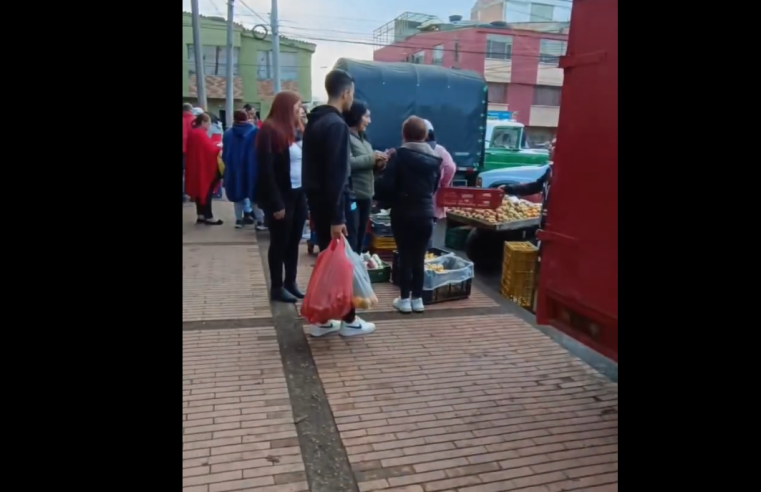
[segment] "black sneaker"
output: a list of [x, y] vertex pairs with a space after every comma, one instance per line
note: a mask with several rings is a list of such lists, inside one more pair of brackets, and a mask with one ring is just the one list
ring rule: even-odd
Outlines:
[[235, 228], [237, 229], [241, 229], [243, 226], [243, 221], [239, 219], [235, 221]]

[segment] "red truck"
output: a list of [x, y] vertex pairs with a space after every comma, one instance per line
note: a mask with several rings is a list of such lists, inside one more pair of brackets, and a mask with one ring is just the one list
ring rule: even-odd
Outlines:
[[618, 45], [618, 0], [575, 0], [573, 4], [567, 54], [561, 58], [560, 67], [565, 69], [553, 175], [546, 223], [539, 236], [542, 242], [541, 269], [536, 313], [538, 323], [554, 326], [614, 361], [618, 361]]

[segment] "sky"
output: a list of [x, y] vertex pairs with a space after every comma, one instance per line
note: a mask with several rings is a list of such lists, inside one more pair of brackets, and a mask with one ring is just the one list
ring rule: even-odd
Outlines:
[[[383, 0], [377, 1], [365, 0], [279, 0], [278, 7], [281, 35], [316, 44], [316, 51], [312, 58], [312, 98], [325, 100], [324, 77], [337, 60], [341, 57], [372, 60], [373, 47], [362, 43], [372, 43], [373, 31], [404, 12], [412, 12], [433, 15], [445, 20], [451, 15], [459, 14], [467, 19], [476, 0]], [[235, 21], [249, 28], [269, 21], [269, 13], [271, 9], [271, 0], [238, 0], [234, 2], [235, 12]], [[226, 17], [227, 7], [226, 0], [199, 0], [200, 14]], [[183, 11], [191, 11], [190, 0], [183, 0]]]

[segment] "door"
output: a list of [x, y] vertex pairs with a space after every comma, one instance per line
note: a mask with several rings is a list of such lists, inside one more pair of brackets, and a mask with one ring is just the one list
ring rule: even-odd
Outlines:
[[618, 0], [583, 0], [575, 2], [572, 8], [572, 28], [569, 35], [568, 53], [560, 63], [565, 72], [552, 182], [549, 194], [547, 222], [538, 237], [542, 240], [541, 264], [537, 310], [537, 322], [558, 328], [606, 356], [617, 361], [618, 353], [618, 25]]

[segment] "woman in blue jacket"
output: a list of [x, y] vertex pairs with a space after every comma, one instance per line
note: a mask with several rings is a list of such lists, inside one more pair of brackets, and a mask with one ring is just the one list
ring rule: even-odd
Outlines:
[[223, 134], [223, 150], [222, 159], [225, 165], [224, 178], [224, 186], [228, 200], [234, 202], [236, 228], [241, 228], [244, 223], [253, 224], [251, 203], [256, 201], [256, 192], [257, 168], [254, 144], [257, 132], [256, 126], [250, 122], [244, 110], [234, 112], [234, 125]]

